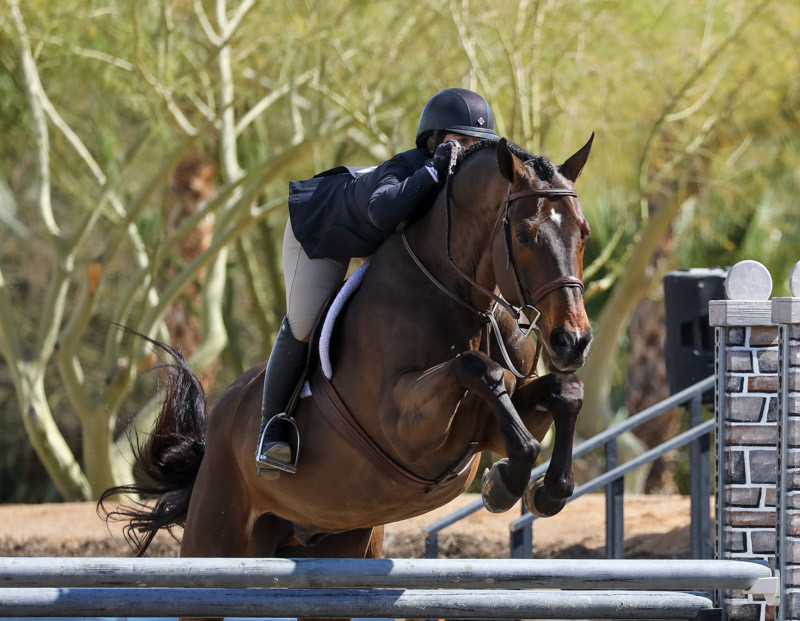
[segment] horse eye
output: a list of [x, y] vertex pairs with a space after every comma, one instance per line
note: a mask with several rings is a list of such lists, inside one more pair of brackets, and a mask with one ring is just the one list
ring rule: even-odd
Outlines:
[[532, 244], [531, 239], [527, 234], [523, 233], [517, 233], [516, 238], [519, 244], [523, 246], [528, 247]]

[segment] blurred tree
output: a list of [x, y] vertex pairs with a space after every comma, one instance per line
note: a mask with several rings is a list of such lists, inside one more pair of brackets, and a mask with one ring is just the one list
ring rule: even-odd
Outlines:
[[[624, 385], [629, 321], [639, 301], [659, 286], [664, 270], [759, 257], [783, 283], [799, 240], [790, 202], [798, 184], [798, 40], [800, 7], [761, 0], [629, 3], [622, 0], [551, 0], [411, 2], [296, 0], [280, 3], [168, 0], [120, 3], [5, 0], [7, 8], [0, 16], [0, 126], [4, 140], [0, 166], [0, 352], [29, 438], [64, 498], [85, 498], [129, 477], [130, 448], [121, 423], [145, 430], [157, 404], [135, 378], [157, 363], [148, 347], [107, 322], [112, 321], [162, 339], [170, 339], [169, 314], [179, 307], [191, 329], [191, 364], [201, 373], [220, 363], [216, 390], [266, 353], [284, 305], [279, 257], [287, 179], [306, 177], [335, 164], [374, 163], [410, 145], [420, 106], [432, 92], [452, 85], [481, 91], [494, 106], [498, 130], [531, 151], [564, 158], [598, 130], [594, 153], [577, 187], [593, 232], [587, 249], [586, 300], [596, 330], [593, 352], [582, 374], [587, 392], [579, 430], [584, 437], [610, 425], [624, 408]], [[187, 182], [206, 184], [203, 196], [186, 209], [186, 194], [171, 192], [176, 173], [197, 152], [207, 153], [215, 171], [202, 170]], [[629, 455], [642, 445], [629, 440]], [[672, 234], [675, 250], [663, 245]]]
[[[101, 327], [93, 320], [99, 316], [152, 337], [169, 338], [165, 318], [181, 297], [193, 300], [199, 317], [189, 362], [201, 373], [216, 363], [228, 340], [223, 314], [229, 249], [235, 242], [246, 255], [245, 236], [286, 201], [282, 191], [270, 191], [272, 184], [285, 183], [287, 170], [309, 160], [315, 148], [336, 142], [349, 130], [366, 136], [371, 148], [388, 154], [389, 140], [378, 125], [374, 101], [367, 107], [318, 80], [324, 71], [334, 83], [353, 78], [351, 40], [340, 41], [333, 23], [269, 38], [269, 45], [306, 51], [286, 58], [282, 66], [269, 65], [258, 51], [268, 35], [278, 34], [278, 25], [263, 33], [247, 21], [257, 3], [247, 0], [230, 9], [218, 0], [211, 19], [199, 1], [177, 13], [171, 3], [139, 3], [88, 12], [94, 22], [86, 29], [84, 3], [60, 4], [55, 26], [36, 6], [25, 6], [26, 18], [17, 0], [8, 0], [9, 18], [5, 26], [16, 42], [18, 59], [12, 74], [24, 88], [35, 145], [35, 185], [30, 186], [38, 238], [49, 242], [50, 268], [41, 266], [45, 291], [35, 320], [28, 322], [23, 310], [12, 303], [15, 294], [0, 275], [0, 351], [9, 367], [27, 436], [64, 499], [87, 499], [129, 476], [130, 447], [126, 436], [114, 437], [116, 419], [137, 375], [157, 362], [144, 341], [127, 337], [116, 325]], [[100, 107], [132, 118], [113, 118], [99, 127], [78, 114], [87, 100], [57, 106], [54, 95], [68, 86], [49, 70], [66, 53], [69, 62], [91, 62], [129, 74], [121, 86], [115, 83], [113, 105]], [[181, 219], [168, 217], [178, 197], [165, 192], [172, 169], [185, 167], [187, 153], [201, 143], [214, 147], [219, 163], [220, 189], [200, 197]], [[68, 444], [54, 419], [46, 379], [53, 360], [68, 403], [80, 420], [82, 461]], [[277, 117], [259, 157], [247, 170], [241, 164], [240, 145], [258, 120], [269, 113]], [[105, 378], [102, 384], [87, 384], [83, 368], [87, 350], [100, 344]], [[132, 423], [144, 429], [155, 410], [155, 399], [142, 405]], [[258, 271], [244, 271], [251, 291], [265, 291]], [[321, 38], [338, 50], [338, 62], [321, 56]], [[246, 82], [249, 96], [237, 99], [236, 84]], [[34, 44], [27, 24], [40, 23]], [[290, 8], [279, 23], [300, 15]], [[105, 47], [115, 38], [122, 43], [111, 52]], [[40, 32], [65, 32], [66, 39]], [[375, 91], [357, 90], [362, 98]], [[97, 343], [99, 329], [106, 335]]]
[[[590, 295], [614, 284], [597, 318], [594, 354], [582, 373], [588, 389], [581, 430], [586, 436], [595, 433], [614, 421], [610, 397], [620, 337], [634, 309], [649, 291], [661, 287], [661, 277], [667, 269], [709, 264], [708, 250], [727, 236], [719, 229], [704, 239], [705, 251], [695, 253], [689, 263], [676, 263], [673, 252], [663, 250], [681, 212], [696, 213], [701, 205], [711, 206], [720, 194], [748, 185], [751, 199], [764, 195], [764, 188], [753, 187], [762, 172], [751, 177], [746, 170], [730, 165], [732, 152], [752, 141], [773, 143], [772, 130], [785, 137], [796, 134], [798, 118], [796, 114], [777, 116], [791, 74], [797, 70], [796, 33], [784, 30], [786, 12], [763, 1], [758, 3], [710, 5], [705, 9], [703, 36], [695, 47], [684, 48], [684, 53], [694, 52], [694, 66], [678, 83], [664, 106], [657, 111], [639, 156], [637, 192], [629, 216], [640, 225], [625, 251], [607, 263], [605, 279], [594, 281]], [[766, 70], [752, 62], [753, 51], [769, 40], [776, 61]], [[765, 248], [751, 248], [749, 256], [764, 260]], [[743, 256], [738, 251], [729, 253], [725, 264]], [[724, 162], [728, 173], [720, 175], [719, 165]], [[720, 213], [711, 211], [715, 221], [719, 221]], [[678, 236], [677, 248], [681, 248], [682, 236]], [[799, 19], [796, 11], [788, 21]], [[595, 264], [587, 270], [594, 275]]]

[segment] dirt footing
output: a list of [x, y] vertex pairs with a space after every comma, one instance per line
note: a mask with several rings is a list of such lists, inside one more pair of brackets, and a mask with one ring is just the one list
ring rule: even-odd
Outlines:
[[[131, 550], [122, 533], [122, 525], [118, 523], [107, 524], [98, 516], [93, 502], [34, 505], [0, 505], [0, 556], [131, 556]], [[626, 558], [689, 558], [689, 543], [690, 503], [687, 496], [646, 496], [628, 495], [625, 500]], [[558, 516], [534, 522], [534, 556], [540, 558], [603, 558], [605, 542], [605, 513], [604, 496], [592, 494], [570, 503]], [[509, 522], [521, 514], [518, 506], [503, 514], [491, 514], [483, 510], [441, 532], [438, 537], [441, 558], [503, 558], [509, 555]], [[424, 516], [386, 526], [384, 556], [390, 558], [418, 558], [424, 555], [423, 527], [475, 499], [475, 495], [465, 494], [446, 506]], [[149, 551], [149, 556], [178, 556], [179, 543], [165, 532], [156, 538]]]

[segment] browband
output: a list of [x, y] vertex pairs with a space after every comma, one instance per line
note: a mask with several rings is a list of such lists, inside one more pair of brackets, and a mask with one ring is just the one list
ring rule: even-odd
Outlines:
[[552, 188], [530, 189], [514, 193], [510, 193], [510, 183], [509, 188], [505, 201], [510, 202], [519, 198], [530, 196], [543, 197], [547, 198], [554, 197], [561, 197], [566, 196], [577, 197], [577, 194], [574, 190], [566, 188]]

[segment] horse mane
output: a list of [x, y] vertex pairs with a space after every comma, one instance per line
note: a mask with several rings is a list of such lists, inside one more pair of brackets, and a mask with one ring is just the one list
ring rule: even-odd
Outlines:
[[[507, 145], [510, 151], [518, 158], [524, 162], [531, 164], [538, 178], [543, 181], [550, 183], [556, 171], [555, 167], [546, 157], [534, 155], [530, 153], [511, 141], [507, 140]], [[498, 145], [498, 141], [487, 139], [483, 139], [474, 143], [460, 153], [455, 171], [456, 173], [462, 163], [475, 153], [488, 148], [496, 149]]]

